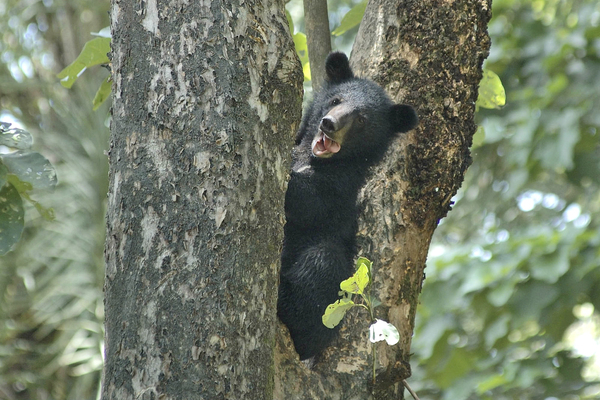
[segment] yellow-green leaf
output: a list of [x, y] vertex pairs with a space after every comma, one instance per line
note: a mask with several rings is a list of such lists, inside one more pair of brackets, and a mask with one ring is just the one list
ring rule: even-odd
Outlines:
[[346, 13], [342, 19], [339, 26], [331, 33], [335, 36], [339, 36], [358, 25], [359, 25], [364, 15], [367, 4], [366, 0], [359, 3]]
[[60, 72], [57, 76], [61, 81], [61, 85], [70, 89], [78, 77], [89, 67], [102, 64], [108, 64], [110, 61], [107, 55], [110, 50], [111, 39], [104, 37], [97, 37], [87, 42], [76, 60]]
[[306, 81], [311, 81], [311, 78], [310, 63], [308, 62], [303, 65], [303, 69], [304, 79]]
[[98, 109], [109, 96], [111, 92], [112, 83], [109, 75], [103, 82], [99, 88], [93, 100], [93, 109], [94, 111]]
[[483, 73], [483, 77], [480, 83], [479, 91], [479, 95], [476, 106], [491, 109], [498, 109], [504, 106], [506, 102], [506, 97], [505, 90], [500, 79], [497, 74], [490, 70], [484, 69]]
[[322, 321], [325, 326], [332, 329], [340, 323], [348, 309], [352, 308], [356, 304], [351, 300], [346, 298], [342, 298], [334, 303], [329, 305], [325, 311], [322, 317]]
[[305, 33], [299, 32], [293, 35], [293, 39], [296, 51], [298, 54], [302, 64], [308, 63], [308, 56], [307, 39]]
[[369, 282], [369, 271], [368, 267], [366, 263], [361, 263], [359, 268], [353, 276], [345, 280], [340, 283], [340, 289], [346, 292], [356, 294], [363, 294], [365, 288]]
[[286, 20], [287, 18], [289, 28], [292, 35], [294, 34], [294, 25], [293, 20], [289, 11], [287, 9], [285, 10], [286, 16]]
[[365, 264], [368, 270], [369, 274], [371, 273], [372, 263], [370, 260], [365, 257], [359, 257], [356, 262], [356, 268], [357, 270], [360, 269], [361, 265]]

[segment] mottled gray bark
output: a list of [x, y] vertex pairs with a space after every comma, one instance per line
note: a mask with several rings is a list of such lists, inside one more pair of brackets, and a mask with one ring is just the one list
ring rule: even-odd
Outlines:
[[331, 35], [329, 27], [327, 0], [303, 0], [304, 10], [304, 15], [306, 31], [308, 52], [310, 66], [312, 87], [314, 91], [318, 91], [323, 85], [325, 78], [325, 60], [327, 56], [331, 51]]
[[375, 386], [370, 385], [372, 375], [372, 350], [367, 338], [368, 317], [364, 311], [356, 308], [347, 315], [338, 345], [328, 350], [324, 361], [311, 371], [280, 355], [290, 346], [284, 332], [279, 332], [281, 337], [275, 388], [275, 399], [402, 399], [403, 395], [401, 380], [410, 376], [409, 357], [418, 297], [424, 277], [425, 262], [430, 241], [437, 222], [448, 213], [451, 199], [460, 186], [470, 161], [469, 149], [475, 129], [474, 114], [482, 63], [487, 56], [490, 43], [487, 33], [487, 24], [491, 15], [491, 0], [370, 0], [361, 24], [351, 58], [354, 71], [381, 84], [396, 101], [413, 105], [421, 118], [418, 128], [399, 139], [363, 191], [362, 203], [364, 210], [360, 224], [359, 253], [374, 261], [375, 290], [384, 304], [376, 309], [376, 316], [394, 324], [400, 330], [401, 340], [397, 346], [377, 345], [377, 378]]
[[106, 258], [106, 360], [102, 399], [269, 399], [273, 397], [273, 364], [278, 268], [283, 219], [283, 203], [290, 149], [300, 116], [302, 74], [280, 0], [210, 1], [149, 0], [145, 1], [113, 0], [111, 15], [112, 36], [113, 110], [110, 150], [110, 186], [108, 204]]

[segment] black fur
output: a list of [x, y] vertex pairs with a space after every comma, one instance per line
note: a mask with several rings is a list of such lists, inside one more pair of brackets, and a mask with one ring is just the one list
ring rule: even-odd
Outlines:
[[[381, 160], [394, 137], [415, 127], [418, 120], [412, 106], [394, 104], [380, 87], [372, 81], [355, 78], [344, 53], [331, 53], [326, 62], [327, 78], [323, 90], [315, 95], [314, 102], [307, 108], [297, 136], [293, 156], [291, 176], [285, 199], [286, 224], [282, 255], [278, 307], [278, 316], [288, 328], [301, 361], [321, 353], [335, 337], [338, 329], [329, 329], [322, 324], [322, 316], [327, 306], [337, 300], [340, 282], [352, 275], [356, 248], [357, 216], [357, 196], [366, 179], [369, 168]], [[323, 134], [335, 141], [325, 141]]]

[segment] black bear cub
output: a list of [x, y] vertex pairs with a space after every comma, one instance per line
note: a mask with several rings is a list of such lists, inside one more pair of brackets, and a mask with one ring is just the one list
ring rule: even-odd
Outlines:
[[278, 304], [278, 316], [288, 328], [301, 361], [319, 355], [334, 339], [338, 329], [328, 329], [322, 322], [322, 316], [327, 306], [339, 298], [339, 284], [353, 274], [356, 249], [357, 217], [357, 196], [366, 179], [369, 168], [381, 160], [393, 139], [400, 133], [407, 132], [416, 126], [418, 118], [411, 106], [394, 104], [381, 87], [371, 81], [354, 77], [345, 53], [331, 53], [326, 60], [326, 81], [322, 90], [316, 94], [313, 103], [307, 108], [297, 135], [292, 157], [292, 170], [285, 200], [285, 221]]

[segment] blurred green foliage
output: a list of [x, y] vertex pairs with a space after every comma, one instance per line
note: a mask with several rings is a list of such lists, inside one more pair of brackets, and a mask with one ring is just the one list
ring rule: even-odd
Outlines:
[[453, 210], [440, 224], [432, 244], [413, 342], [414, 381], [421, 399], [600, 399], [600, 325], [597, 311], [600, 307], [600, 196], [600, 149], [598, 130], [600, 126], [600, 4], [594, 0], [495, 0], [489, 29], [493, 45], [485, 67], [499, 74], [506, 91], [507, 106], [499, 110], [479, 110], [480, 129], [474, 138], [473, 161]]
[[[107, 107], [94, 113], [91, 108], [93, 93], [106, 75], [106, 71], [94, 71], [68, 91], [61, 86], [56, 74], [73, 61], [87, 40], [93, 39], [89, 31], [97, 31], [108, 25], [108, 2], [93, 2], [88, 0], [62, 1], [31, 1], [7, 0], [0, 3], [0, 118], [28, 131], [34, 139], [32, 149], [46, 157], [56, 169], [58, 184], [53, 192], [32, 192], [23, 203], [25, 210], [25, 227], [21, 240], [13, 251], [0, 258], [0, 399], [94, 399], [98, 397], [102, 363], [103, 321], [103, 304], [102, 291], [104, 271], [103, 251], [105, 234], [104, 219], [108, 177], [105, 151], [108, 147]], [[55, 221], [47, 221], [35, 210], [40, 204], [55, 209]]]
[[13, 127], [8, 123], [0, 122], [0, 145], [11, 151], [0, 153], [0, 255], [4, 255], [13, 248], [20, 238], [24, 227], [24, 214], [23, 199], [27, 200], [37, 209], [41, 216], [50, 221], [54, 219], [54, 211], [43, 206], [38, 202], [33, 200], [30, 195], [31, 191], [54, 189], [57, 182], [56, 171], [47, 159], [39, 153], [29, 150], [33, 143], [33, 138], [27, 131]]

